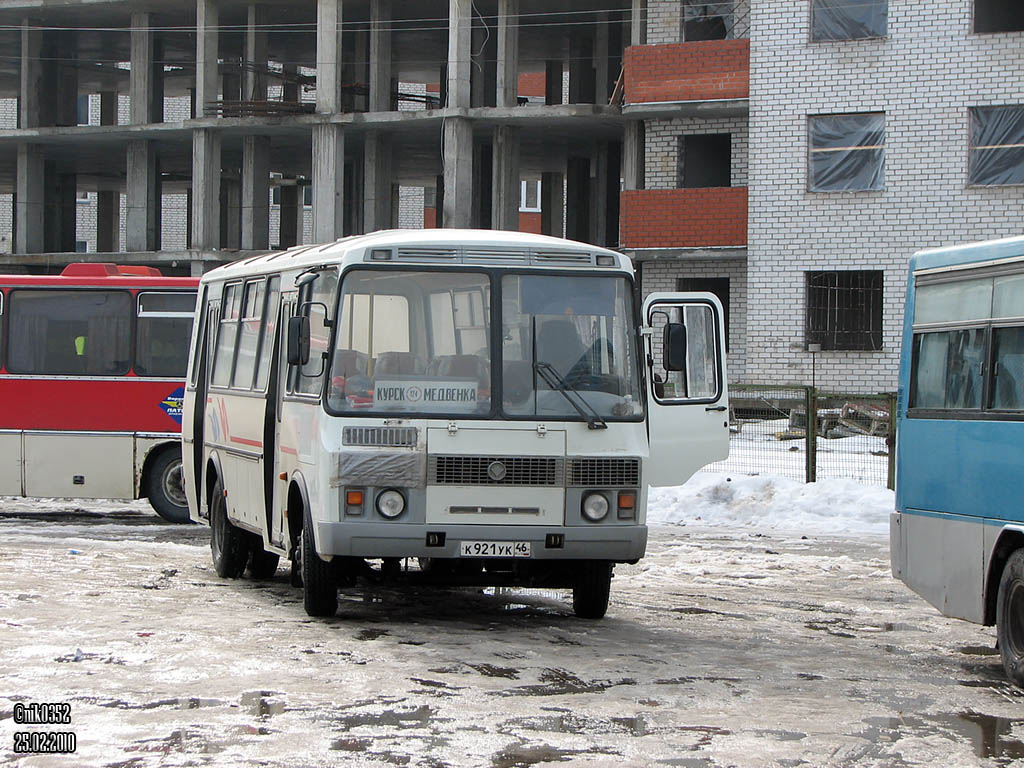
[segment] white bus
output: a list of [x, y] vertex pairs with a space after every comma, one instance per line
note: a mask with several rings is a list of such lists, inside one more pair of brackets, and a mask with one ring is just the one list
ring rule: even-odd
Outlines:
[[186, 493], [192, 520], [210, 524], [214, 566], [220, 576], [264, 578], [275, 573], [280, 555], [292, 560], [292, 582], [303, 587], [306, 613], [329, 617], [337, 610], [337, 590], [363, 576], [445, 584], [571, 588], [576, 615], [600, 619], [607, 608], [613, 565], [639, 561], [646, 548], [645, 508], [648, 485], [680, 485], [702, 466], [728, 455], [727, 394], [722, 307], [712, 294], [653, 294], [638, 312], [632, 262], [610, 250], [548, 237], [495, 231], [406, 230], [382, 232], [250, 258], [213, 270], [202, 278], [185, 398], [182, 435]]

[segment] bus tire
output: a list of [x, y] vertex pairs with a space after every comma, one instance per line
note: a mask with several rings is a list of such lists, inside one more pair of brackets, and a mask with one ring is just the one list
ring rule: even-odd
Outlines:
[[279, 555], [275, 553], [266, 551], [263, 547], [262, 540], [255, 536], [248, 563], [248, 571], [251, 578], [257, 580], [271, 579], [276, 573], [279, 562]]
[[599, 619], [604, 617], [608, 607], [612, 574], [612, 564], [606, 561], [584, 561], [577, 565], [575, 571], [575, 582], [573, 588], [573, 610], [577, 617], [587, 619]]
[[313, 533], [313, 523], [308, 508], [304, 514], [304, 522], [300, 537], [300, 562], [303, 587], [303, 604], [307, 615], [315, 617], [333, 617], [337, 610], [337, 587], [331, 564], [321, 559], [316, 551]]
[[161, 450], [147, 469], [145, 479], [145, 491], [151, 505], [160, 517], [171, 523], [190, 523], [189, 511], [183, 483], [181, 451], [179, 447], [172, 447]]
[[214, 567], [218, 576], [229, 578], [237, 578], [242, 575], [248, 562], [250, 553], [249, 541], [245, 532], [235, 526], [228, 520], [226, 499], [222, 480], [218, 478], [214, 486], [210, 504], [211, 550]]
[[997, 612], [996, 619], [998, 643], [1005, 672], [1010, 681], [1018, 687], [1024, 687], [1024, 547], [1014, 551], [1008, 559], [1001, 575], [997, 598]]

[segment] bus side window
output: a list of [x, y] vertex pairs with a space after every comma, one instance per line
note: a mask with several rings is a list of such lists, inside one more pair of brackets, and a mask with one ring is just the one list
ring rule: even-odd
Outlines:
[[261, 340], [257, 366], [256, 387], [257, 391], [265, 391], [268, 381], [273, 347], [277, 332], [277, 325], [280, 300], [280, 280], [279, 276], [273, 276], [268, 282], [266, 308], [264, 315]]
[[165, 292], [145, 291], [138, 295], [135, 362], [134, 371], [141, 376], [184, 378], [186, 371], [188, 356], [188, 348], [182, 341], [191, 337], [196, 301], [196, 292]]
[[252, 386], [254, 378], [260, 331], [263, 320], [265, 283], [262, 279], [246, 282], [244, 289], [238, 341], [238, 348], [231, 387], [248, 391]]
[[316, 280], [301, 290], [299, 303], [304, 305], [303, 310], [310, 319], [310, 357], [307, 363], [299, 369], [299, 373], [294, 390], [300, 394], [319, 395], [323, 387], [323, 374], [325, 370], [331, 329], [327, 324], [328, 318], [324, 309], [333, 307], [338, 283], [337, 273], [330, 271], [322, 271]]
[[1001, 410], [1024, 410], [1024, 327], [994, 328], [993, 335], [994, 372], [993, 408]]
[[221, 313], [216, 342], [214, 348], [213, 367], [211, 379], [212, 386], [227, 387], [231, 380], [238, 329], [241, 301], [241, 283], [235, 283], [225, 287]]
[[923, 333], [914, 337], [912, 382], [910, 408], [957, 409], [980, 409], [982, 405], [983, 364], [985, 349], [985, 330], [980, 328]]

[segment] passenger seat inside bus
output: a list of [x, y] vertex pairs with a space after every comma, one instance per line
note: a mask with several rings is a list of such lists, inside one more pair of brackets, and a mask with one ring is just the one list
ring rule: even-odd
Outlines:
[[[551, 364], [561, 377], [568, 377], [584, 355], [584, 347], [573, 321], [561, 319], [549, 319], [542, 324], [538, 330], [536, 343], [537, 361]], [[543, 385], [543, 378], [538, 378], [538, 386]]]
[[425, 367], [422, 360], [412, 352], [405, 352], [389, 351], [380, 353], [374, 360], [373, 375], [376, 379], [383, 375], [398, 375], [402, 376], [421, 375], [425, 373]]
[[489, 388], [489, 374], [488, 367], [482, 359], [475, 355], [443, 355], [433, 360], [428, 369], [428, 374], [435, 377], [443, 377], [469, 379], [476, 379], [481, 387]]

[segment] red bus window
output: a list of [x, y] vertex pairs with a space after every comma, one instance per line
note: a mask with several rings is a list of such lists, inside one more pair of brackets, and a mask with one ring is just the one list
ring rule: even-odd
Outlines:
[[164, 292], [146, 291], [138, 294], [138, 314], [136, 340], [135, 371], [139, 376], [154, 377], [184, 378], [187, 369], [188, 347], [191, 334], [196, 301], [196, 292]]
[[9, 297], [9, 337], [11, 341], [8, 358], [8, 369], [13, 373], [51, 375], [123, 375], [129, 371], [132, 313], [132, 297], [128, 291], [78, 290], [25, 290], [12, 290]]

